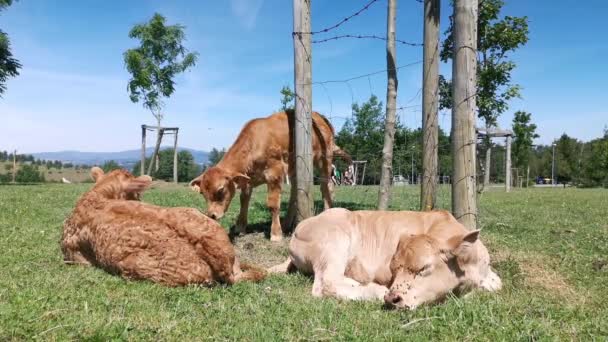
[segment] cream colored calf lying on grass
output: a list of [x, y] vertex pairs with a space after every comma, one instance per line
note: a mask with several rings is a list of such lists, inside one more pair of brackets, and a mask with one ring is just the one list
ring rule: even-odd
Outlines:
[[490, 291], [501, 289], [501, 280], [490, 268], [490, 259], [487, 249], [478, 238], [479, 231], [470, 232], [449, 213], [444, 211], [426, 212], [351, 211], [337, 208], [328, 210], [317, 216], [305, 220], [299, 224], [294, 233], [289, 248], [290, 258], [284, 263], [271, 268], [271, 272], [286, 272], [296, 269], [304, 273], [314, 275], [312, 294], [317, 297], [328, 296], [346, 299], [383, 299], [389, 307], [413, 309], [422, 304], [438, 301], [451, 292], [461, 292], [474, 288], [480, 288]]

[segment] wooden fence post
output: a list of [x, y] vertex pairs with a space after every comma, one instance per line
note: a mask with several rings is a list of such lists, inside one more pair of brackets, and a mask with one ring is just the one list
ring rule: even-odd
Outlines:
[[477, 23], [478, 0], [455, 0], [454, 7], [454, 44], [452, 73], [453, 77], [452, 134], [453, 173], [452, 190], [452, 210], [455, 217], [464, 225], [471, 230], [476, 229], [477, 210], [476, 195], [476, 139], [475, 135], [476, 119], [475, 111], [476, 107]]
[[378, 200], [378, 210], [387, 210], [389, 201], [392, 179], [392, 165], [396, 115], [396, 101], [398, 85], [396, 62], [395, 35], [396, 35], [396, 5], [397, 0], [388, 0], [387, 23], [387, 41], [386, 48], [387, 70], [387, 96], [385, 125], [383, 153], [383, 160], [381, 170], [380, 182]]
[[[286, 222], [289, 229], [293, 229], [302, 220], [313, 215], [313, 195], [312, 191], [313, 179], [312, 138], [312, 66], [311, 35], [310, 0], [294, 0], [293, 4], [294, 26], [293, 38], [294, 50], [294, 90], [295, 94], [294, 129], [294, 140], [295, 178], [291, 185], [292, 189], [289, 210]], [[276, 241], [281, 238], [273, 232], [271, 238]]]
[[178, 149], [177, 151], [178, 145], [178, 135], [179, 129], [175, 129], [174, 132], [174, 144], [173, 173], [174, 183], [178, 184]]
[[430, 210], [435, 209], [437, 188], [438, 162], [438, 103], [439, 45], [440, 0], [424, 0], [424, 33], [423, 62], [423, 90], [422, 119], [423, 139], [422, 143], [423, 155], [422, 165], [423, 173], [421, 188], [421, 210]]

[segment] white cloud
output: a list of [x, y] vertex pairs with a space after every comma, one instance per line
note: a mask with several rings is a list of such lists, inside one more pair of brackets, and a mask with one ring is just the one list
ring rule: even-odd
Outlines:
[[256, 23], [257, 18], [260, 10], [263, 4], [264, 0], [231, 0], [231, 9], [233, 14], [241, 23], [246, 29], [250, 30], [254, 28]]

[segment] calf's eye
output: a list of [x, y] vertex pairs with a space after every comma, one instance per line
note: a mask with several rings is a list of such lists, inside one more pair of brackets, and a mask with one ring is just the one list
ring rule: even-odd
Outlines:
[[432, 271], [432, 265], [430, 264], [428, 264], [423, 267], [423, 268], [418, 271], [418, 275], [423, 276], [428, 276]]

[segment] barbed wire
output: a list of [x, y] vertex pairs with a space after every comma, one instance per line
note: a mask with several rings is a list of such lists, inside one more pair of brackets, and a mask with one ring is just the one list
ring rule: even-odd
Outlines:
[[405, 110], [405, 109], [421, 107], [421, 105], [412, 105], [408, 106], [401, 106], [396, 108], [397, 111]]
[[342, 19], [342, 20], [335, 24], [331, 26], [317, 31], [303, 32], [292, 32], [292, 35], [296, 35], [296, 34], [300, 35], [304, 34], [313, 35], [321, 33], [325, 33], [330, 31], [339, 27], [346, 22], [356, 16], [357, 16], [366, 10], [374, 3], [380, 1], [378, 0], [372, 0], [369, 2], [362, 8], [356, 12]]
[[[346, 38], [365, 39], [374, 39], [378, 40], [387, 41], [388, 39], [387, 37], [383, 37], [374, 35], [358, 35], [346, 34], [344, 35], [340, 35], [324, 39], [318, 40], [312, 40], [311, 44], [312, 43], [316, 43], [315, 44], [328, 42], [334, 40], [342, 39]], [[415, 46], [423, 46], [423, 43], [414, 43], [408, 42], [403, 40], [395, 39], [395, 42], [405, 45], [417, 47]]]
[[[381, 70], [365, 74], [352, 77], [347, 79], [339, 80], [328, 80], [324, 81], [312, 82], [311, 84], [315, 85], [316, 84], [338, 83], [346, 83], [350, 81], [375, 75], [386, 72], [389, 70], [387, 69], [383, 69], [385, 70]], [[413, 62], [399, 66], [394, 69], [398, 70], [415, 65], [420, 64], [423, 62], [421, 61], [415, 61], [417, 62]]]

